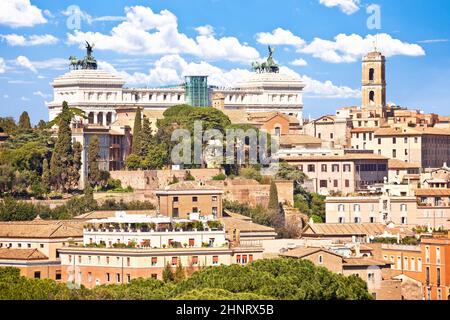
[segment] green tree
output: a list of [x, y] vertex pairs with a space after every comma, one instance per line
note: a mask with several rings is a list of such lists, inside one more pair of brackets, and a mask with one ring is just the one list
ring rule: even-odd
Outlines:
[[75, 188], [78, 189], [78, 186], [80, 178], [80, 172], [82, 165], [82, 154], [83, 148], [81, 144], [78, 141], [73, 143], [73, 154], [72, 165], [71, 165], [69, 173], [70, 181], [69, 183], [71, 188]]
[[88, 148], [88, 180], [91, 186], [96, 187], [101, 184], [101, 173], [99, 167], [99, 156], [100, 146], [98, 137], [95, 134], [90, 140]]
[[270, 185], [269, 202], [269, 209], [276, 210], [280, 209], [279, 208], [278, 192], [277, 187], [274, 181], [272, 181]]
[[185, 270], [182, 265], [180, 260], [177, 265], [175, 272], [173, 276], [174, 280], [175, 283], [179, 283], [183, 281], [186, 277]]
[[2, 132], [6, 133], [10, 135], [15, 134], [17, 130], [17, 126], [15, 121], [14, 118], [10, 117], [8, 117], [4, 118], [0, 117], [0, 132]]
[[133, 136], [132, 153], [140, 156], [142, 144], [142, 138], [141, 134], [142, 130], [142, 119], [141, 110], [142, 109], [138, 108], [137, 109], [135, 116], [133, 131]]
[[158, 170], [163, 168], [167, 164], [170, 159], [168, 154], [167, 147], [165, 143], [159, 144], [150, 144], [147, 156], [141, 160], [140, 164], [141, 168], [153, 170]]
[[151, 128], [151, 124], [149, 120], [146, 116], [145, 117], [144, 115], [143, 120], [140, 143], [141, 143], [141, 149], [139, 155], [144, 157], [148, 155], [150, 151], [150, 148], [154, 143], [153, 133]]
[[125, 163], [128, 170], [137, 170], [141, 168], [142, 166], [142, 158], [138, 155], [134, 154], [130, 154], [126, 159]]
[[169, 262], [168, 261], [163, 271], [163, 281], [167, 283], [168, 282], [173, 282], [174, 280], [174, 273], [173, 275], [172, 269]]
[[20, 116], [18, 124], [19, 129], [23, 130], [27, 130], [31, 129], [31, 124], [29, 115], [25, 110]]
[[46, 158], [44, 158], [42, 167], [43, 167], [42, 171], [42, 175], [41, 179], [45, 194], [46, 194], [49, 192], [50, 188], [50, 171], [48, 161]]
[[51, 158], [50, 167], [51, 184], [57, 191], [66, 192], [69, 188], [69, 172], [72, 165], [72, 148], [70, 123], [72, 118], [67, 102], [63, 101], [62, 110], [58, 117], [59, 120], [58, 125], [58, 136], [54, 151]]

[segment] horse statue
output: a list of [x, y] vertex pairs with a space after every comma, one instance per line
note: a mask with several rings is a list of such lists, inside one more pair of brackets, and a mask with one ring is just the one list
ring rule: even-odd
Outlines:
[[78, 69], [83, 67], [84, 60], [80, 60], [75, 56], [70, 56], [69, 59], [71, 68], [72, 66], [74, 70], [78, 70]]
[[253, 62], [252, 64], [252, 68], [254, 72], [261, 73], [278, 73], [279, 71], [279, 67], [275, 62], [273, 58], [273, 55], [276, 49], [269, 46], [268, 45], [269, 55], [266, 61], [266, 62], [261, 63], [257, 62]]

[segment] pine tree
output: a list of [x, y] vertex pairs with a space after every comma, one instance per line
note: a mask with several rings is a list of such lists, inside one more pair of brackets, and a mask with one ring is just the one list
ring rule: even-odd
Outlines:
[[140, 140], [141, 145], [140, 156], [144, 157], [147, 156], [150, 149], [150, 146], [154, 143], [153, 140], [153, 135], [151, 127], [151, 124], [149, 120], [145, 115], [143, 118], [143, 122]]
[[272, 181], [270, 186], [269, 201], [269, 209], [277, 210], [279, 208], [279, 204], [277, 187], [274, 181]]
[[100, 184], [101, 176], [98, 163], [99, 157], [99, 153], [100, 149], [98, 137], [97, 136], [93, 136], [90, 141], [88, 149], [88, 180], [91, 186], [95, 187]]
[[141, 147], [142, 143], [141, 144], [142, 120], [141, 112], [140, 108], [137, 108], [134, 124], [133, 131], [133, 138], [132, 153], [138, 155], [139, 155], [141, 151]]
[[50, 174], [48, 160], [46, 159], [43, 160], [42, 171], [42, 175], [41, 179], [42, 185], [46, 193], [49, 191], [50, 187]]
[[76, 142], [73, 145], [73, 158], [72, 165], [70, 171], [70, 186], [73, 188], [79, 188], [80, 172], [82, 164], [82, 154], [83, 148], [81, 144], [82, 143]]
[[30, 117], [26, 111], [24, 111], [21, 115], [19, 119], [18, 126], [20, 130], [26, 130], [31, 129]]
[[66, 192], [69, 187], [69, 171], [72, 164], [72, 147], [71, 138], [72, 134], [70, 126], [71, 118], [67, 102], [64, 101], [62, 107], [62, 111], [59, 116], [58, 129], [58, 135], [57, 139], [50, 163], [50, 178], [51, 184], [57, 191]]

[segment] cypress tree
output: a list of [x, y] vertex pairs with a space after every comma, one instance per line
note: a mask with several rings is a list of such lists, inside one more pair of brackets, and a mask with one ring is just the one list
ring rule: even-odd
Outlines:
[[140, 154], [141, 150], [141, 144], [142, 146], [141, 139], [142, 125], [141, 112], [140, 108], [137, 108], [134, 124], [133, 131], [133, 140], [132, 153], [138, 155]]
[[46, 194], [50, 188], [50, 174], [48, 160], [45, 158], [43, 161], [42, 172], [42, 176], [41, 181]]
[[149, 119], [145, 116], [143, 118], [143, 122], [140, 140], [141, 146], [141, 148], [140, 155], [144, 157], [147, 156], [151, 146], [153, 142], [153, 138], [151, 126]]
[[31, 128], [30, 117], [26, 111], [24, 111], [21, 115], [19, 119], [18, 125], [19, 129], [24, 130], [32, 129]]
[[50, 163], [50, 178], [51, 184], [57, 191], [64, 192], [68, 191], [69, 177], [69, 171], [72, 164], [72, 148], [71, 137], [72, 135], [70, 126], [71, 116], [67, 102], [64, 101], [62, 107], [62, 111], [59, 117], [58, 128], [58, 135], [57, 139]]
[[99, 145], [99, 141], [97, 136], [93, 136], [90, 141], [88, 149], [88, 180], [91, 186], [95, 187], [95, 186], [99, 185], [101, 178], [101, 176], [98, 164], [100, 147]]
[[83, 148], [81, 144], [82, 143], [76, 142], [73, 145], [73, 160], [70, 172], [70, 184], [72, 188], [79, 188], [80, 172], [82, 164], [82, 152]]
[[279, 208], [279, 204], [277, 187], [274, 181], [272, 181], [270, 186], [269, 201], [269, 209], [277, 210]]

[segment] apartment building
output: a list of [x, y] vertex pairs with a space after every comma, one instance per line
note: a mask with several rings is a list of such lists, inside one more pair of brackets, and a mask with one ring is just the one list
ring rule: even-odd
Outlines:
[[364, 153], [362, 154], [347, 154], [343, 155], [313, 156], [281, 157], [281, 160], [295, 166], [300, 170], [304, 172], [312, 182], [310, 191], [326, 195], [333, 193], [341, 193], [345, 195], [360, 191], [367, 191], [369, 187], [378, 184], [383, 183], [388, 174], [388, 158], [377, 155]]
[[406, 127], [386, 127], [378, 129], [372, 128], [357, 128], [352, 130], [352, 135], [351, 144], [353, 149], [360, 150], [371, 150], [376, 154], [381, 155], [404, 162], [420, 164], [420, 168], [424, 169], [431, 168], [439, 168], [450, 159], [450, 131], [436, 128], [426, 127], [418, 127], [414, 128]]
[[187, 273], [193, 272], [203, 267], [234, 264], [240, 264], [244, 265], [262, 257], [263, 248], [258, 241], [241, 241], [232, 244], [227, 240], [225, 230], [221, 222], [216, 220], [202, 219], [196, 215], [199, 220], [175, 219], [160, 216], [154, 217], [139, 215], [130, 216], [120, 212], [116, 217], [90, 220], [86, 222], [83, 236], [83, 245], [65, 247], [59, 250], [64, 278], [65, 281], [83, 285], [89, 288], [102, 284], [108, 284], [127, 283], [136, 278], [149, 278], [162, 279], [163, 270], [168, 266], [172, 268], [182, 265]]
[[385, 274], [390, 268], [390, 262], [371, 258], [353, 257], [345, 257], [325, 248], [313, 247], [299, 247], [280, 254], [283, 257], [308, 260], [318, 266], [324, 267], [333, 272], [341, 274], [345, 276], [357, 276], [366, 282], [368, 286], [368, 290], [376, 300], [401, 300], [401, 282], [392, 280], [386, 278]]
[[392, 262], [392, 272], [407, 276], [422, 283], [422, 298], [426, 300], [450, 300], [450, 233], [444, 232], [422, 236], [420, 240], [420, 244], [415, 246], [395, 245], [389, 245], [385, 244], [381, 245], [380, 253], [384, 260]]
[[19, 269], [22, 275], [32, 278], [46, 278], [58, 281], [62, 279], [62, 268], [58, 249], [62, 248], [70, 243], [81, 243], [83, 238], [83, 223], [79, 221], [45, 221], [37, 219], [33, 221], [21, 222], [0, 222], [0, 266], [5, 267], [15, 267]]
[[158, 198], [158, 207], [161, 215], [177, 218], [187, 218], [192, 213], [204, 216], [212, 216], [216, 218], [222, 217], [222, 202], [223, 190], [220, 188], [192, 181], [185, 181], [168, 186], [161, 190], [157, 190], [155, 194]]

